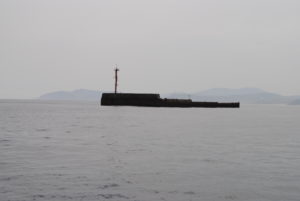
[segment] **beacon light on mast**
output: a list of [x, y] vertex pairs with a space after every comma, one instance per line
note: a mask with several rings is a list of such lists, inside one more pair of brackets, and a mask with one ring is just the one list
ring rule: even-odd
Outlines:
[[117, 93], [118, 79], [118, 72], [119, 70], [116, 65], [115, 72], [115, 95]]

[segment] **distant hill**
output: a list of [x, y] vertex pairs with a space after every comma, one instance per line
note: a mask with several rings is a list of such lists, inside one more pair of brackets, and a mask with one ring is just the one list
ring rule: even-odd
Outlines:
[[[242, 103], [257, 104], [290, 104], [295, 105], [300, 104], [300, 96], [284, 96], [279, 94], [273, 93], [268, 92], [261, 89], [255, 88], [241, 88], [237, 89], [219, 88], [215, 88], [190, 94], [186, 93], [174, 93], [161, 95], [164, 97], [169, 98], [179, 98], [186, 99], [188, 98], [197, 101], [209, 101], [230, 102], [234, 102], [238, 101]], [[71, 91], [59, 91], [45, 94], [39, 97], [39, 99], [48, 100], [82, 100], [99, 101], [101, 98], [102, 91], [98, 91], [82, 89]]]
[[196, 94], [203, 96], [226, 96], [243, 95], [250, 95], [254, 94], [269, 93], [261, 89], [255, 88], [241, 88], [237, 89], [219, 88], [211, 88], [213, 89], [204, 90], [206, 91], [199, 92]]
[[101, 97], [102, 92], [98, 91], [89, 90], [83, 89], [77, 89], [79, 90], [69, 91], [59, 91], [45, 94], [39, 97], [39, 99], [48, 100], [88, 100], [92, 101], [96, 100], [99, 101]]
[[297, 99], [291, 102], [290, 101], [290, 105], [300, 105], [300, 99]]
[[298, 99], [300, 99], [300, 96], [284, 96], [279, 94], [273, 93], [268, 92], [261, 89], [255, 88], [241, 88], [237, 89], [217, 88], [207, 90], [191, 94], [183, 93], [174, 93], [165, 96], [171, 98], [190, 98], [194, 100], [201, 101], [218, 101], [231, 102], [238, 101], [242, 103], [257, 104], [289, 104]]

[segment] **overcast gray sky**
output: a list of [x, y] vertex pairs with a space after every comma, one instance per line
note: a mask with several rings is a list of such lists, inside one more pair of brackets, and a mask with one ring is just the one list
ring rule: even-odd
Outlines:
[[0, 0], [0, 98], [34, 98], [44, 93], [59, 90], [71, 90], [82, 88], [97, 90], [113, 90], [113, 69], [116, 63], [120, 69], [120, 92], [153, 92], [162, 93], [179, 91], [186, 92], [194, 92], [216, 87], [234, 88], [247, 87], [256, 87], [287, 95], [300, 93], [300, 0], [295, 0]]

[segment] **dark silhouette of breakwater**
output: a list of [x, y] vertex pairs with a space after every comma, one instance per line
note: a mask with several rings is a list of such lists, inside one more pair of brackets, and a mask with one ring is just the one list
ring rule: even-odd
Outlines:
[[101, 101], [101, 105], [106, 106], [133, 106], [156, 107], [196, 107], [219, 108], [239, 108], [241, 103], [237, 102], [228, 103], [210, 102], [194, 102], [190, 99], [168, 99], [166, 98], [162, 99], [159, 94], [155, 94], [125, 93], [103, 93], [102, 96]]

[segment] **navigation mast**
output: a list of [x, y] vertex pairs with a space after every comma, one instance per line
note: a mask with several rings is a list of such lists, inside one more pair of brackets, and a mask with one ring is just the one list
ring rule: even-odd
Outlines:
[[119, 69], [117, 68], [117, 64], [115, 70], [114, 68], [115, 74], [115, 95], [117, 93], [118, 79], [118, 73]]

